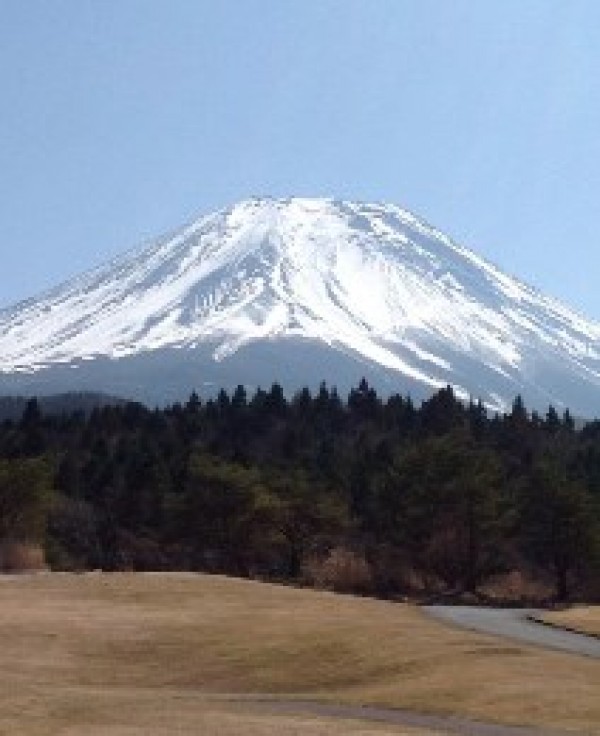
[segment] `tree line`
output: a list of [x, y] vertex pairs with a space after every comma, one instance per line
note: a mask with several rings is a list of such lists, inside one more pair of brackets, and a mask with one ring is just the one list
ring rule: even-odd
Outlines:
[[186, 403], [155, 410], [133, 403], [53, 415], [43, 414], [36, 399], [29, 400], [20, 419], [0, 423], [0, 540], [42, 545], [48, 564], [57, 569], [197, 570], [319, 584], [382, 595], [411, 593], [474, 593], [511, 576], [547, 587], [556, 599], [598, 595], [600, 572], [600, 421], [577, 428], [570, 413], [550, 407], [545, 415], [528, 411], [519, 396], [506, 414], [490, 414], [480, 402], [462, 403], [448, 386], [418, 406], [400, 393], [383, 399], [364, 379], [344, 398], [324, 383], [315, 393], [304, 388], [288, 399], [278, 384], [249, 396], [243, 386], [204, 402], [194, 392]]

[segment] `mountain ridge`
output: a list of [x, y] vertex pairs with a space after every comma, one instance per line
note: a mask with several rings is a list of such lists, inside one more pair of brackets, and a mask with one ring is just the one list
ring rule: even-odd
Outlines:
[[[91, 364], [107, 364], [108, 375], [118, 362], [180, 352], [182, 361], [198, 364], [198, 385], [212, 383], [242, 352], [252, 356], [252, 381], [268, 385], [286, 372], [286, 344], [308, 342], [321, 353], [303, 383], [314, 384], [323, 379], [334, 384], [345, 354], [368, 372], [387, 374], [391, 388], [432, 391], [450, 384], [461, 398], [481, 397], [490, 408], [504, 409], [519, 392], [537, 408], [552, 402], [585, 414], [600, 413], [600, 325], [500, 269], [397, 205], [328, 199], [255, 197], [207, 215], [26, 301], [0, 310], [0, 386], [34, 387], [56, 372], [82, 376]], [[261, 359], [257, 345], [278, 344], [269, 360]], [[242, 364], [227, 378], [235, 383], [248, 383]], [[93, 388], [123, 394], [123, 387], [110, 384]], [[133, 398], [145, 389], [132, 376]], [[193, 369], [182, 390], [193, 384]], [[62, 389], [69, 380], [64, 376], [56, 387]]]

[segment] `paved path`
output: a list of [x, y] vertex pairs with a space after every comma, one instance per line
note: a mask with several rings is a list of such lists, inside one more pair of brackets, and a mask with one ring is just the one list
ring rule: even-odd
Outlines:
[[[419, 713], [398, 709], [367, 706], [357, 706], [317, 702], [301, 699], [287, 700], [269, 696], [252, 695], [244, 697], [229, 696], [233, 700], [242, 701], [249, 705], [276, 713], [312, 714], [325, 717], [360, 720], [402, 726], [412, 726], [439, 734], [459, 734], [463, 736], [556, 736], [566, 733], [552, 729], [518, 726], [511, 726], [474, 721], [466, 718]], [[531, 621], [527, 617], [541, 614], [537, 609], [497, 609], [466, 606], [426, 606], [424, 612], [438, 619], [461, 627], [530, 644], [600, 659], [600, 639], [550, 627]]]
[[535, 609], [499, 609], [468, 606], [425, 606], [424, 611], [436, 618], [469, 629], [549, 648], [600, 659], [600, 639], [536, 623], [526, 617], [542, 614]]
[[[450, 734], [464, 736], [565, 736], [565, 732], [556, 730], [532, 727], [503, 725], [481, 722], [459, 717], [423, 714], [405, 710], [370, 706], [358, 706], [318, 702], [306, 700], [287, 700], [274, 697], [249, 696], [237, 698], [231, 695], [230, 700], [235, 700], [271, 713], [309, 715], [347, 720], [354, 720], [398, 726], [416, 727], [433, 734]], [[569, 736], [577, 736], [572, 731]]]

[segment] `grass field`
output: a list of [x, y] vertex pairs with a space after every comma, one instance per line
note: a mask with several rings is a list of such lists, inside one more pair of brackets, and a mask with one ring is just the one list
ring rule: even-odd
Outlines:
[[594, 634], [600, 637], [600, 606], [577, 606], [561, 611], [550, 612], [543, 615], [543, 619], [552, 623], [564, 626], [589, 634]]
[[288, 698], [303, 696], [318, 700], [386, 705], [428, 712], [452, 713], [488, 721], [545, 725], [588, 733], [600, 733], [599, 662], [535, 649], [447, 627], [427, 618], [416, 607], [216, 577], [185, 575], [100, 574], [50, 575], [0, 578], [0, 734], [84, 736], [155, 736], [199, 734], [266, 736], [277, 734], [417, 734], [423, 731], [274, 713], [252, 702], [252, 694], [269, 693]]

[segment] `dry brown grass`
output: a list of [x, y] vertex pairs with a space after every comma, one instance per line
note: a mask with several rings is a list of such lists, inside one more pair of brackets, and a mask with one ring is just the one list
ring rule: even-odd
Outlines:
[[565, 610], [546, 613], [542, 616], [543, 620], [559, 625], [564, 626], [586, 633], [600, 636], [600, 606], [576, 606]]
[[[43, 736], [47, 734], [120, 736], [206, 733], [266, 736], [274, 733], [323, 734], [354, 733], [349, 725], [325, 719], [269, 714], [213, 699], [216, 693], [273, 693], [288, 697], [303, 695], [316, 699], [387, 705], [510, 723], [544, 724], [592, 733], [600, 731], [599, 662], [540, 650], [446, 627], [423, 616], [416, 607], [216, 577], [185, 575], [97, 574], [79, 575], [54, 574], [0, 579], [0, 664], [3, 676], [0, 691], [0, 734]], [[407, 730], [353, 724], [356, 733], [402, 733]]]

